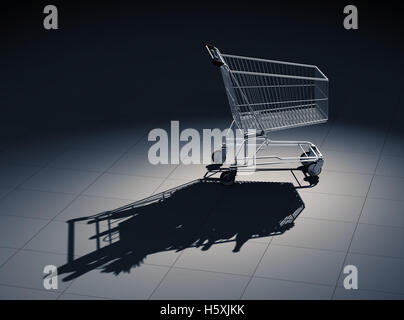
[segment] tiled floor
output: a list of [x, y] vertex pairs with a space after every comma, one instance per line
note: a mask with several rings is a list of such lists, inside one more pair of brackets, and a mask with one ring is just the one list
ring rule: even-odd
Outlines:
[[[401, 168], [404, 137], [397, 131], [375, 126], [362, 126], [333, 122], [328, 124], [275, 133], [273, 139], [298, 139], [311, 140], [319, 146], [325, 157], [325, 165], [318, 184], [311, 188], [299, 188], [307, 184], [301, 171], [281, 171], [259, 172], [252, 175], [238, 175], [237, 181], [267, 181], [292, 183], [306, 205], [292, 228], [281, 235], [249, 239], [238, 252], [233, 252], [234, 242], [217, 244], [205, 249], [190, 247], [180, 250], [153, 250], [128, 272], [112, 273], [102, 264], [77, 277], [70, 278], [68, 273], [59, 275], [58, 290], [45, 290], [43, 286], [43, 268], [47, 265], [65, 266], [70, 251], [68, 221], [85, 217], [116, 208], [202, 177], [205, 172], [204, 165], [168, 165], [152, 166], [147, 160], [147, 134], [151, 127], [120, 128], [81, 133], [58, 139], [19, 140], [0, 152], [0, 299], [404, 299], [404, 246], [404, 216], [403, 203], [404, 176]], [[74, 259], [97, 252], [96, 226], [82, 219], [74, 225]], [[163, 212], [148, 230], [139, 230], [148, 236], [136, 246], [140, 247], [160, 242], [166, 221]], [[343, 267], [350, 264], [357, 266], [359, 274], [359, 290], [346, 290], [343, 286]], [[183, 213], [185, 223], [191, 221], [196, 208], [183, 207], [183, 212], [167, 212], [170, 218]], [[268, 195], [260, 204], [263, 215], [271, 215], [272, 194]], [[213, 124], [188, 121], [186, 127], [207, 128]], [[249, 199], [232, 199], [233, 208]], [[99, 245], [101, 249], [109, 247], [107, 236]], [[211, 203], [215, 207], [226, 208], [226, 203]], [[160, 123], [153, 127], [167, 127], [169, 123]], [[217, 121], [222, 129], [228, 121]], [[102, 232], [107, 227], [104, 221], [100, 226]], [[245, 212], [246, 225], [251, 213]], [[204, 216], [199, 217], [203, 227]]]

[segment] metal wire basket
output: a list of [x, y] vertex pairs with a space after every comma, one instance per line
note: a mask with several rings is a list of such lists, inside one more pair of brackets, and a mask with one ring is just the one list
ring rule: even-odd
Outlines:
[[[300, 162], [307, 166], [307, 172], [314, 177], [320, 173], [323, 162], [323, 158], [317, 147], [309, 141], [273, 141], [269, 139], [269, 133], [274, 131], [322, 123], [328, 121], [328, 79], [318, 67], [313, 65], [254, 58], [221, 53], [218, 48], [208, 44], [206, 46], [214, 64], [220, 68], [232, 114], [234, 120], [231, 126], [235, 125], [242, 130], [255, 129], [257, 137], [263, 138], [262, 145], [258, 146], [257, 153], [264, 146], [284, 145], [297, 146], [304, 152], [301, 157], [254, 157], [258, 160], [276, 158], [277, 162], [255, 162], [255, 165], [266, 165], [284, 162]], [[210, 171], [220, 170], [223, 177], [227, 177], [231, 184], [234, 179], [237, 170], [244, 166], [235, 160], [228, 170], [216, 168]], [[219, 150], [211, 156], [216, 164], [224, 161], [223, 150]]]

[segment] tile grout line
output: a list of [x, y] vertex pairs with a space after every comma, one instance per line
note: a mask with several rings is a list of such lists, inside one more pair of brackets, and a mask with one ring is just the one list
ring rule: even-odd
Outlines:
[[334, 126], [337, 119], [337, 116], [331, 123], [330, 121], [330, 125], [327, 131], [320, 144], [319, 148], [322, 148], [326, 140], [331, 132], [331, 131]]
[[0, 199], [4, 199], [10, 194], [18, 189], [20, 189], [20, 185], [21, 187], [22, 185], [33, 177], [47, 167], [47, 164], [42, 165], [44, 166], [24, 166], [27, 167], [34, 167], [38, 169], [34, 171], [34, 172], [21, 182], [19, 183], [15, 186], [10, 188], [10, 190], [8, 191], [0, 197]]
[[[264, 276], [255, 276], [255, 278], [263, 279], [280, 281], [287, 282], [304, 284], [328, 287], [332, 288], [334, 286], [327, 284], [314, 282], [295, 280], [283, 278], [270, 277]], [[219, 271], [206, 270], [193, 268], [176, 266], [174, 262], [171, 269], [184, 270], [194, 271], [208, 273], [218, 274], [222, 274], [241, 277], [250, 277], [249, 275]], [[5, 284], [1, 283], [0, 286], [4, 286], [9, 287], [27, 289], [48, 292], [48, 290], [35, 288], [16, 285]], [[400, 295], [404, 296], [404, 293], [398, 292], [387, 291], [368, 289], [359, 289], [363, 291], [376, 292], [381, 292], [396, 295]], [[145, 263], [146, 265], [162, 267], [168, 267], [164, 266], [155, 264], [149, 264]], [[71, 293], [77, 295], [87, 296], [91, 297], [91, 295], [85, 295], [77, 293]], [[108, 297], [95, 296], [93, 297], [106, 298]]]
[[[257, 269], [258, 269], [260, 263], [268, 249], [272, 241], [272, 239], [271, 239], [266, 248], [263, 255], [262, 256], [255, 269], [254, 273], [250, 278], [250, 279], [245, 288], [243, 291], [242, 295], [240, 298], [243, 296], [248, 286], [255, 274]], [[159, 284], [152, 293], [149, 298], [150, 299], [154, 293], [158, 288], [165, 278], [166, 276], [170, 271], [172, 269], [178, 268], [179, 267], [175, 267], [175, 264], [180, 257], [182, 256], [183, 252], [177, 257], [177, 258], [174, 262], [170, 267], [170, 268]], [[154, 190], [152, 194], [154, 194], [169, 178], [171, 174], [175, 171], [178, 166], [177, 166], [170, 172], [168, 176], [164, 178], [160, 185]], [[56, 217], [60, 215], [60, 213], [64, 211], [67, 208], [65, 208], [55, 216], [50, 222], [52, 222]], [[97, 177], [94, 182], [90, 184], [86, 189], [81, 192], [83, 192], [89, 188], [93, 183], [99, 179]], [[69, 288], [66, 288], [59, 296], [58, 298], [65, 293], [65, 291]], [[364, 204], [365, 202], [368, 197], [366, 194], [366, 196], [364, 199]], [[20, 248], [19, 250], [30, 250], [28, 249]], [[321, 144], [322, 145], [326, 138], [325, 136]], [[358, 222], [357, 220], [356, 225], [360, 224], [358, 218]], [[290, 280], [287, 280], [278, 279], [276, 280], [288, 281]], [[377, 174], [373, 174], [372, 181], [373, 179], [373, 177]], [[124, 200], [129, 200], [130, 202], [130, 199], [121, 199]], [[101, 173], [101, 175], [105, 173], [105, 171]], [[355, 224], [355, 222], [351, 222], [349, 223]], [[376, 166], [377, 169], [377, 167], [379, 163], [379, 161]], [[337, 220], [330, 220], [333, 221], [339, 221]], [[385, 134], [385, 138], [387, 139], [387, 137]], [[68, 206], [70, 206], [71, 203], [67, 205]], [[337, 287], [338, 285], [338, 279], [337, 281]], [[329, 130], [330, 133], [331, 129], [331, 127]], [[25, 246], [28, 244], [26, 243], [24, 246]], [[373, 290], [368, 290], [371, 291], [375, 291]], [[118, 161], [121, 157], [119, 157]], [[71, 283], [68, 287], [70, 287]], [[42, 170], [43, 168], [39, 169]], [[137, 141], [136, 145], [138, 143]], [[127, 152], [123, 153], [126, 154], [126, 153]], [[130, 148], [131, 149], [133, 146]], [[362, 198], [364, 197], [359, 197]], [[363, 206], [362, 209], [363, 211]], [[40, 232], [42, 229], [39, 231]], [[352, 244], [352, 239], [351, 242]], [[210, 271], [205, 271], [208, 272]], [[264, 278], [266, 277], [261, 277]], [[41, 289], [36, 289], [39, 290]]]
[[[46, 289], [41, 289], [30, 287], [21, 286], [15, 285], [4, 284], [0, 284], [0, 287], [16, 288], [17, 289], [26, 289], [35, 291], [52, 293], [57, 294], [60, 292], [56, 291], [58, 292], [52, 291], [50, 291]], [[75, 295], [92, 298], [111, 299], [111, 298], [104, 297], [98, 296], [88, 295], [73, 293], [70, 295]], [[55, 297], [55, 301], [57, 298], [58, 297]]]
[[[22, 190], [39, 192], [56, 194], [73, 195], [77, 195], [74, 193], [59, 191], [39, 189], [35, 189], [26, 187], [16, 186], [18, 187], [6, 187], [11, 190], [6, 192], [8, 193], [1, 197], [1, 199], [17, 189]], [[342, 197], [363, 198], [366, 196], [362, 195], [356, 195], [336, 193], [308, 190], [302, 189], [301, 192], [308, 194], [320, 194], [338, 196]], [[188, 179], [178, 178], [170, 178], [170, 176], [165, 177], [161, 176], [148, 176], [136, 175], [122, 174], [110, 173], [113, 174], [132, 177], [136, 178], [136, 177], [157, 179], [172, 180], [178, 180], [178, 182], [186, 182]], [[134, 199], [122, 198], [115, 197], [109, 196], [108, 197], [100, 195], [91, 195], [85, 194], [82, 196], [88, 197], [92, 197], [108, 199], [114, 199], [128, 201], [135, 201]], [[373, 174], [371, 173], [347, 172], [338, 170], [324, 170], [329, 172], [340, 173], [363, 175], [371, 176]], [[374, 196], [368, 197], [368, 198], [384, 200], [400, 202], [404, 202], [404, 200], [395, 199], [391, 198], [386, 198]], [[404, 177], [398, 177], [390, 175], [374, 174], [375, 176], [380, 177], [384, 177], [389, 178], [393, 177], [404, 180]], [[168, 174], [170, 175], [177, 169], [175, 168]], [[248, 180], [240, 180], [240, 182], [251, 182]], [[84, 171], [80, 170], [70, 169], [73, 171]], [[100, 174], [103, 172], [95, 172]], [[33, 176], [31, 176], [26, 179], [29, 179]], [[34, 175], [39, 172], [37, 172], [32, 175]], [[25, 181], [21, 183], [25, 183]]]
[[[178, 256], [173, 263], [169, 268], [167, 272], [165, 273], [163, 277], [159, 282], [148, 298], [149, 301], [158, 289], [166, 278], [170, 271], [174, 268], [176, 268], [175, 265], [180, 258], [184, 253], [186, 248], [184, 248], [184, 249]], [[208, 223], [209, 219], [213, 214], [213, 208], [211, 208], [206, 216], [205, 222], [204, 222], [200, 225], [202, 226]], [[176, 168], [171, 172], [172, 173]], [[179, 166], [178, 164], [177, 168]], [[191, 268], [190, 270], [192, 270]]]
[[168, 180], [170, 175], [176, 170], [179, 165], [180, 167], [180, 164], [179, 164], [175, 166], [169, 173], [165, 178], [163, 178], [162, 182], [157, 186], [151, 194], [151, 196], [155, 195], [156, 191]]
[[[245, 294], [247, 289], [251, 282], [264, 256], [269, 249], [271, 242], [272, 244], [273, 237], [272, 237], [267, 246], [253, 273], [250, 278], [242, 292], [239, 299], [240, 301], [244, 296]], [[335, 124], [335, 122], [338, 117], [337, 115], [335, 119], [331, 122], [329, 127], [321, 142], [320, 141], [319, 149], [321, 149], [326, 140], [330, 133], [332, 129]], [[300, 183], [294, 174], [293, 171], [291, 171], [293, 176], [300, 186]]]
[[256, 270], [257, 272], [259, 266], [265, 255], [269, 249], [271, 243], [273, 239], [273, 237], [272, 236], [264, 251], [256, 266], [247, 283], [242, 291], [240, 296], [239, 299], [240, 301], [244, 296], [245, 294], [247, 289], [256, 273]]
[[[330, 195], [331, 196], [343, 197], [358, 198], [365, 199], [365, 197], [366, 196], [361, 196], [345, 194], [341, 194], [328, 192], [308, 191], [305, 191], [305, 189], [303, 189], [300, 191], [307, 195], [314, 194]], [[397, 202], [404, 202], [404, 200], [395, 199], [393, 198], [389, 198], [374, 196], [368, 196], [366, 199], [371, 199], [388, 201]]]
[[[138, 144], [146, 134], [144, 134], [132, 145], [115, 160], [109, 167], [102, 171], [96, 172], [99, 173], [98, 177], [79, 193], [73, 195], [76, 195], [72, 200], [51, 219], [40, 219], [43, 220], [48, 221], [44, 226], [19, 248], [12, 248], [16, 251], [7, 259], [0, 266], [0, 268], [5, 265], [8, 261], [21, 251], [46, 252], [44, 251], [40, 251], [25, 249], [28, 243], [34, 238], [45, 228], [52, 222], [65, 210], [82, 194], [96, 182], [100, 177], [111, 169], [112, 167]], [[64, 153], [64, 151], [62, 151], [45, 164], [41, 166], [30, 176], [8, 192], [4, 196], [13, 191], [17, 189], [21, 185], [45, 168], [54, 168], [50, 164], [60, 155]], [[175, 170], [178, 166], [178, 165], [170, 171], [167, 177], [163, 178], [163, 180], [155, 189], [152, 193], [153, 195], [169, 177]], [[58, 299], [69, 289], [69, 287], [73, 284], [74, 280], [59, 294]], [[49, 192], [46, 190], [27, 189], [42, 192]], [[89, 171], [87, 170], [83, 170], [69, 169], [75, 171]], [[182, 255], [178, 255], [177, 259], [181, 256]], [[122, 175], [128, 176], [126, 173]], [[60, 193], [59, 191], [54, 193]], [[127, 199], [129, 201], [133, 200]]]
[[[4, 199], [7, 195], [16, 190], [22, 185], [26, 182], [44, 169], [47, 168], [48, 164], [59, 155], [56, 155], [55, 158], [51, 158], [53, 159], [46, 162], [46, 163], [41, 166], [38, 166], [38, 170], [35, 171], [35, 172], [25, 179], [12, 189], [3, 196], [2, 199]], [[30, 238], [26, 243], [21, 246], [23, 247], [18, 248], [13, 254], [2, 263], [0, 265], [0, 269], [21, 250], [28, 242], [32, 240], [32, 238]], [[48, 225], [49, 221], [45, 226], [38, 231], [39, 232], [47, 225]], [[35, 234], [35, 235], [36, 236], [38, 233]]]
[[[166, 278], [169, 273], [174, 267], [177, 262], [184, 253], [185, 252], [185, 248], [178, 256], [174, 261], [169, 267], [169, 268], [157, 285], [154, 289], [149, 296], [147, 300], [151, 300], [152, 297], [161, 285]], [[173, 172], [175, 170], [174, 168]], [[209, 217], [209, 214], [208, 215]]]
[[346, 252], [344, 260], [340, 269], [336, 283], [330, 300], [333, 300], [335, 296], [336, 290], [337, 290], [339, 281], [345, 265], [355, 236], [359, 223], [361, 217], [367, 200], [369, 194], [372, 186], [373, 181], [376, 175], [376, 172], [382, 157], [388, 137], [389, 137], [392, 131], [392, 127], [394, 122], [395, 115], [398, 111], [398, 104], [397, 102], [396, 109], [393, 113], [392, 117], [390, 120], [390, 128], [385, 131], [383, 143], [378, 155], [378, 159], [371, 179], [365, 198], [359, 215], [357, 220], [356, 225]]
[[[299, 246], [290, 244], [272, 243], [255, 241], [250, 239], [251, 243], [253, 243], [267, 246], [267, 245], [271, 244], [271, 246], [284, 247], [300, 249], [305, 249], [317, 251], [321, 251], [333, 253], [346, 253], [346, 250], [327, 249], [323, 248], [306, 246]], [[372, 257], [376, 257], [389, 259], [400, 260], [404, 260], [404, 257], [395, 256], [387, 255], [373, 254], [361, 252], [350, 252], [358, 255]], [[66, 253], [35, 249], [24, 248], [20, 250], [22, 251], [33, 252], [54, 254], [55, 255], [66, 255]], [[142, 264], [149, 265], [153, 265], [157, 266], [168, 267], [169, 265], [150, 263], [145, 262]], [[1, 249], [18, 250], [18, 248], [4, 246], [0, 246]], [[185, 269], [197, 270], [199, 271], [214, 272], [210, 270], [200, 269], [187, 268]], [[237, 273], [229, 273], [227, 274], [244, 275]], [[184, 267], [174, 267], [176, 268], [186, 268]], [[196, 248], [195, 246], [190, 248]], [[220, 272], [223, 273], [228, 273], [226, 272]]]
[[[167, 271], [148, 297], [147, 300], [150, 300], [153, 295], [158, 288], [159, 288], [161, 284], [164, 280], [170, 271], [177, 261], [182, 255], [184, 252], [183, 250], [176, 258], [172, 264], [169, 267]], [[154, 190], [151, 194], [152, 195], [154, 195], [159, 188], [163, 185], [168, 178], [175, 170], [179, 165], [179, 164], [173, 168], [169, 173], [162, 181]]]
[[[17, 189], [21, 190], [48, 193], [68, 195], [76, 195], [76, 193], [72, 193], [68, 192], [40, 189], [36, 189], [18, 186], [13, 188], [4, 195], [4, 198], [13, 191], [17, 190]], [[308, 190], [302, 188], [300, 191], [307, 194], [318, 194], [331, 195], [343, 197], [360, 198], [365, 198], [365, 195], [355, 195], [338, 193]], [[150, 176], [130, 175], [118, 174], [123, 176], [137, 178], [135, 177], [156, 179], [171, 180], [178, 180], [178, 182], [182, 182], [186, 183], [187, 179], [183, 179], [175, 178]], [[88, 194], [83, 194], [83, 196], [90, 197], [102, 198], [107, 199], [114, 199], [128, 201], [137, 201], [133, 199], [113, 197], [114, 196], [107, 196]], [[341, 173], [370, 176], [374, 177], [372, 173], [347, 172], [336, 170], [324, 170], [328, 172]], [[388, 200], [400, 202], [404, 202], [404, 200], [374, 196], [368, 197], [368, 198], [384, 200]], [[404, 181], [404, 177], [398, 177], [389, 175], [373, 174], [377, 177], [394, 178], [399, 179]], [[237, 180], [240, 182], [261, 182], [260, 180], [256, 180], [252, 181], [248, 180]], [[108, 172], [91, 172], [95, 173], [104, 174], [104, 173], [113, 174]], [[170, 174], [177, 168], [175, 168], [170, 172]], [[76, 169], [71, 171], [77, 171]], [[0, 199], [4, 199], [3, 198], [2, 196]], [[32, 177], [31, 175], [28, 179]], [[26, 181], [22, 182], [25, 183]]]
[[[311, 220], [329, 222], [334, 222], [344, 224], [355, 224], [358, 223], [354, 221], [340, 220], [331, 219], [314, 217], [298, 217], [301, 219]], [[386, 228], [397, 229], [404, 229], [404, 226], [383, 225], [381, 224], [371, 223], [363, 222], [357, 222], [360, 224], [370, 226]]]
[[[108, 167], [92, 182], [85, 188], [63, 209], [54, 217], [53, 218], [45, 227], [51, 223], [53, 221], [76, 200], [95, 183], [111, 168], [120, 160], [146, 136], [146, 134], [144, 134], [139, 137], [139, 139], [124, 152]], [[57, 300], [66, 292], [77, 279], [73, 279], [59, 295], [57, 298]], [[28, 244], [27, 242], [24, 247]]]
[[[286, 247], [300, 249], [305, 249], [317, 251], [323, 251], [331, 253], [346, 253], [346, 251], [344, 250], [327, 249], [315, 247], [301, 246], [292, 245], [276, 243], [271, 243], [271, 246]], [[376, 257], [392, 259], [399, 260], [404, 260], [404, 257], [392, 256], [380, 255], [376, 254], [372, 254], [357, 252], [350, 252], [359, 255], [371, 257]], [[254, 242], [257, 243], [259, 242]]]
[[151, 300], [151, 299], [154, 294], [158, 289], [166, 278], [169, 273], [173, 268], [174, 266], [185, 251], [183, 250], [174, 261], [171, 266], [169, 266], [168, 270], [166, 272], [155, 288], [153, 290], [149, 296], [148, 296], [147, 300]]
[[[104, 174], [106, 170], [98, 176], [94, 181], [77, 195], [62, 209], [37, 232], [27, 241], [19, 248], [7, 259], [0, 265], [0, 269], [1, 268], [6, 264], [16, 255], [23, 249], [24, 249], [29, 242], [34, 238], [52, 222], [53, 222], [56, 217], [58, 216], [68, 207], [86, 190], [94, 183], [98, 180], [98, 178]], [[27, 181], [42, 170], [49, 167], [49, 165], [52, 161], [58, 157], [59, 153], [58, 154], [51, 160], [47, 161], [44, 165], [39, 168], [40, 169], [26, 179], [21, 183], [14, 189], [12, 190], [15, 190], [21, 185]], [[113, 165], [127, 153], [133, 147], [139, 142], [141, 141], [141, 139], [146, 135], [142, 135], [137, 141], [112, 164]], [[69, 288], [71, 284], [65, 289]], [[63, 153], [61, 152], [60, 152], [61, 155]], [[110, 168], [109, 166], [108, 169]]]
[[[373, 175], [368, 188], [365, 198], [362, 205], [360, 213], [357, 219], [355, 227], [348, 247], [346, 252], [345, 257], [339, 272], [337, 281], [335, 285], [334, 290], [331, 297], [331, 300], [334, 299], [335, 293], [338, 286], [338, 281], [339, 283], [340, 276], [346, 263], [347, 258], [350, 252], [350, 249], [352, 245], [353, 241], [355, 237], [355, 234], [359, 225], [359, 222], [363, 213], [364, 209], [367, 199], [367, 197], [371, 189], [371, 188], [375, 175]], [[380, 160], [382, 151], [380, 154], [379, 160]]]

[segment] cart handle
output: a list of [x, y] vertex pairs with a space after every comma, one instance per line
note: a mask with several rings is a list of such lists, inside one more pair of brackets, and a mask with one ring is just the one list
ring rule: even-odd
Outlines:
[[207, 43], [204, 45], [212, 59], [212, 63], [217, 66], [220, 67], [224, 65], [225, 63], [220, 53], [219, 49], [212, 45], [208, 43]]

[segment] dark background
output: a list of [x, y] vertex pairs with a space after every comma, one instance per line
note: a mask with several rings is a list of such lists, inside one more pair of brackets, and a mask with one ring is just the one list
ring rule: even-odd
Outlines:
[[[87, 126], [145, 122], [157, 119], [175, 120], [190, 117], [206, 118], [230, 117], [219, 71], [211, 64], [203, 43], [213, 43], [224, 52], [258, 57], [315, 64], [330, 78], [330, 118], [348, 121], [379, 121], [384, 113], [394, 112], [385, 97], [395, 95], [400, 91], [403, 69], [402, 12], [399, 5], [392, 2], [326, 1], [283, 1], [248, 2], [222, 1], [197, 3], [193, 1], [177, 2], [170, 1], [141, 3], [136, 1], [36, 1], [2, 4], [0, 65], [1, 69], [1, 126], [29, 127], [34, 130]], [[43, 29], [43, 9], [46, 4], [57, 5], [59, 13], [59, 31]], [[359, 30], [344, 30], [342, 23], [344, 18], [343, 9], [346, 4], [355, 4], [359, 11]]]

